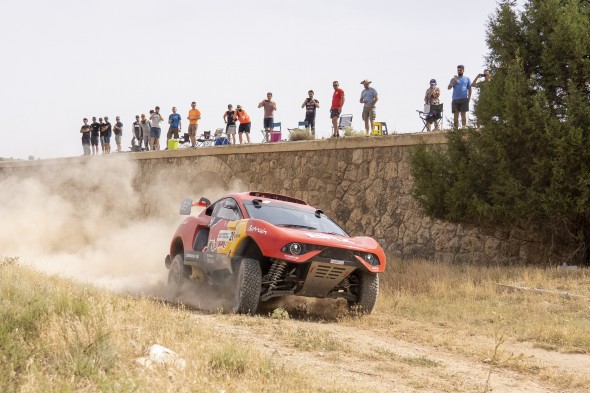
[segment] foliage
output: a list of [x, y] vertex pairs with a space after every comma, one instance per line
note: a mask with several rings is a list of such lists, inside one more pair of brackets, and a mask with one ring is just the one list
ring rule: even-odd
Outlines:
[[290, 141], [311, 140], [315, 139], [314, 135], [309, 132], [308, 130], [302, 129], [295, 129], [290, 133], [289, 138]]
[[445, 148], [420, 146], [412, 156], [412, 173], [415, 179], [414, 195], [428, 216], [453, 221], [543, 228], [571, 244], [578, 243], [580, 252], [574, 257], [588, 261], [590, 234], [590, 4], [582, 0], [529, 0], [520, 11], [514, 1], [502, 1], [489, 20], [487, 34], [488, 53], [487, 62], [493, 77], [480, 88], [479, 100], [475, 104], [475, 113], [481, 126], [479, 130], [468, 129], [449, 134]]

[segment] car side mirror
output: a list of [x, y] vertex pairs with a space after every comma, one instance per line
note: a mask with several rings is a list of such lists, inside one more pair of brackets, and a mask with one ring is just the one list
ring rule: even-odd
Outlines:
[[180, 208], [180, 215], [189, 215], [191, 214], [192, 206], [192, 199], [188, 197], [185, 197], [183, 201]]

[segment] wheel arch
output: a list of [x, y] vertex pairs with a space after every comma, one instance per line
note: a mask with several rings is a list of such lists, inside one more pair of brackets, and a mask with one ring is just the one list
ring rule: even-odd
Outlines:
[[232, 271], [236, 272], [238, 268], [240, 262], [243, 258], [247, 258], [257, 260], [261, 265], [261, 267], [264, 271], [264, 265], [267, 261], [262, 252], [260, 247], [252, 237], [248, 237], [241, 242], [235, 252], [231, 262], [232, 266]]
[[169, 268], [172, 261], [174, 257], [178, 254], [184, 254], [184, 248], [183, 241], [181, 237], [177, 237], [171, 242], [170, 253], [169, 258], [166, 258], [166, 267]]

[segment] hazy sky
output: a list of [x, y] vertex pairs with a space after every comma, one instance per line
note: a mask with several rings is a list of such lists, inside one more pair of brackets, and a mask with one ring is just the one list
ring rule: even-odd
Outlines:
[[121, 116], [124, 126], [123, 147], [128, 151], [134, 117], [158, 105], [167, 119], [173, 105], [185, 119], [192, 100], [202, 112], [199, 131], [224, 127], [222, 116], [228, 104], [241, 104], [252, 117], [252, 140], [260, 142], [263, 113], [256, 105], [271, 90], [277, 103], [276, 121], [282, 121], [284, 133], [305, 117], [300, 106], [311, 88], [321, 103], [316, 118], [317, 137], [329, 137], [331, 133], [329, 114], [333, 80], [338, 80], [347, 95], [343, 113], [353, 113], [353, 128], [361, 129], [360, 81], [367, 77], [378, 92], [377, 120], [387, 121], [390, 131], [401, 133], [421, 131], [422, 124], [415, 111], [423, 106], [423, 96], [431, 77], [438, 80], [447, 116], [450, 116], [451, 93], [446, 87], [458, 64], [465, 64], [465, 74], [472, 79], [482, 70], [486, 53], [485, 34], [488, 19], [497, 6], [496, 0], [451, 1], [429, 0], [402, 2], [390, 0], [298, 0], [253, 1], [141, 0], [98, 1], [72, 0], [24, 0], [0, 2], [0, 47], [2, 54], [0, 65], [0, 111], [3, 121], [0, 130], [0, 157], [26, 158], [30, 155], [42, 158], [82, 155], [79, 131], [83, 117]]

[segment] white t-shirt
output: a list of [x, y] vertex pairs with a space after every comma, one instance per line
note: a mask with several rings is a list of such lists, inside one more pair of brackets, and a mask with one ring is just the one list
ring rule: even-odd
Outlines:
[[160, 116], [158, 113], [154, 112], [150, 117], [151, 123], [152, 123], [152, 127], [159, 128], [160, 128], [160, 122], [162, 121]]

